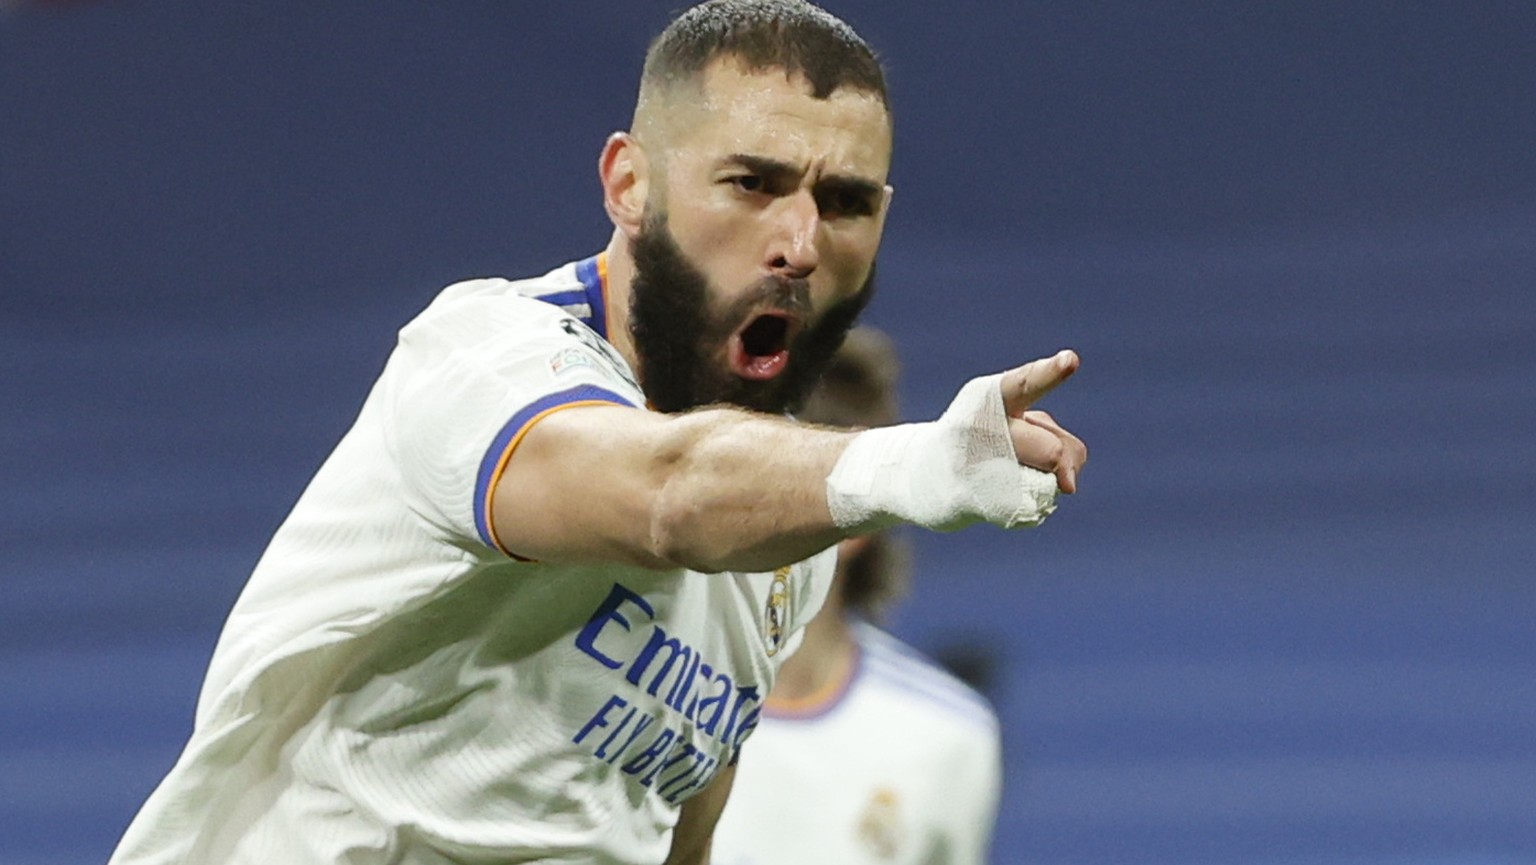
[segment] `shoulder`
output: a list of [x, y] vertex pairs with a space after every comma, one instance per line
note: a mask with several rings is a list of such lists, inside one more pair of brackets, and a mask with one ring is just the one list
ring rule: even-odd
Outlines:
[[582, 277], [582, 266], [590, 264], [590, 260], [566, 263], [542, 275], [517, 279], [498, 277], [485, 277], [463, 280], [445, 287], [434, 300], [430, 308], [474, 301], [519, 299], [537, 301], [560, 308], [580, 318], [586, 318], [591, 312], [588, 302], [588, 287]]
[[564, 281], [552, 278], [557, 272], [532, 279], [479, 278], [457, 282], [444, 288], [423, 311], [401, 331], [402, 341], [420, 337], [445, 329], [458, 330], [460, 339], [465, 331], [493, 331], [504, 334], [509, 327], [537, 330], [555, 325], [563, 318], [572, 318], [561, 306], [545, 300], [549, 296], [559, 297]]
[[521, 432], [556, 408], [578, 402], [602, 401], [642, 408], [646, 404], [636, 376], [616, 350], [571, 312], [539, 296], [576, 280], [572, 264], [533, 280], [477, 279], [451, 284], [420, 314], [403, 328], [373, 394], [384, 435], [401, 464], [421, 468], [423, 490], [444, 484], [443, 464], [476, 469], [475, 483], [456, 482], [482, 496]]
[[858, 623], [853, 628], [861, 653], [860, 661], [865, 680], [872, 686], [879, 688], [915, 712], [919, 712], [944, 725], [969, 728], [971, 732], [997, 736], [999, 724], [995, 710], [984, 696], [933, 660], [895, 637], [867, 623]]
[[582, 366], [599, 366], [627, 385], [639, 389], [633, 372], [606, 340], [606, 310], [596, 257], [560, 266], [541, 276], [515, 280], [496, 277], [470, 279], [449, 285], [398, 334], [397, 364], [406, 369], [473, 366], [499, 368], [537, 356], [556, 374]]

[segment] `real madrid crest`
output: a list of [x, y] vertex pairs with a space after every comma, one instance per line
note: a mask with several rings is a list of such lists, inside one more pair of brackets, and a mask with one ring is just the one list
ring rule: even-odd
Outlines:
[[763, 617], [762, 630], [768, 656], [774, 656], [784, 644], [789, 600], [791, 566], [784, 566], [774, 572]]
[[894, 860], [902, 847], [904, 831], [901, 816], [900, 799], [896, 792], [888, 787], [881, 787], [876, 790], [864, 810], [857, 826], [858, 836], [870, 853], [877, 859]]

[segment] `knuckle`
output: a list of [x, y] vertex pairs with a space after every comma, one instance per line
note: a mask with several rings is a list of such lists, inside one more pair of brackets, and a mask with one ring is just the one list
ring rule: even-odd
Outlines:
[[1052, 463], [1058, 465], [1062, 464], [1066, 455], [1066, 449], [1065, 444], [1060, 438], [1053, 438], [1047, 452]]

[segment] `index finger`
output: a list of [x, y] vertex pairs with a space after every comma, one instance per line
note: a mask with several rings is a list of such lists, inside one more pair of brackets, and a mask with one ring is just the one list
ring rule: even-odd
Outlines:
[[1074, 350], [1064, 349], [1053, 356], [1028, 363], [1003, 373], [1001, 386], [1006, 413], [1015, 418], [1020, 415], [1075, 372], [1081, 363]]

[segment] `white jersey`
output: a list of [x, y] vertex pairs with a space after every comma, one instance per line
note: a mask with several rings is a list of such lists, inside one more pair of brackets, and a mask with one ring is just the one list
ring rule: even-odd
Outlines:
[[[523, 432], [547, 413], [588, 403], [646, 405], [631, 370], [605, 340], [605, 268], [601, 255], [525, 281], [477, 280], [450, 286], [407, 327], [353, 426], [307, 488], [260, 561], [225, 625], [199, 700], [194, 731], [182, 756], [130, 826], [111, 862], [115, 865], [566, 862], [650, 864], [663, 861], [679, 804], [710, 782], [755, 727], [775, 670], [826, 595], [835, 551], [769, 574], [661, 572], [618, 566], [560, 566], [520, 560], [497, 540], [489, 515], [496, 482]], [[603, 508], [603, 478], [593, 476], [591, 508]]]
[[828, 692], [789, 707], [771, 703], [739, 764], [730, 799], [714, 835], [712, 865], [978, 865], [986, 860], [996, 817], [1001, 781], [999, 726], [994, 712], [980, 695], [899, 641], [867, 624], [855, 625], [858, 654], [851, 676]]

